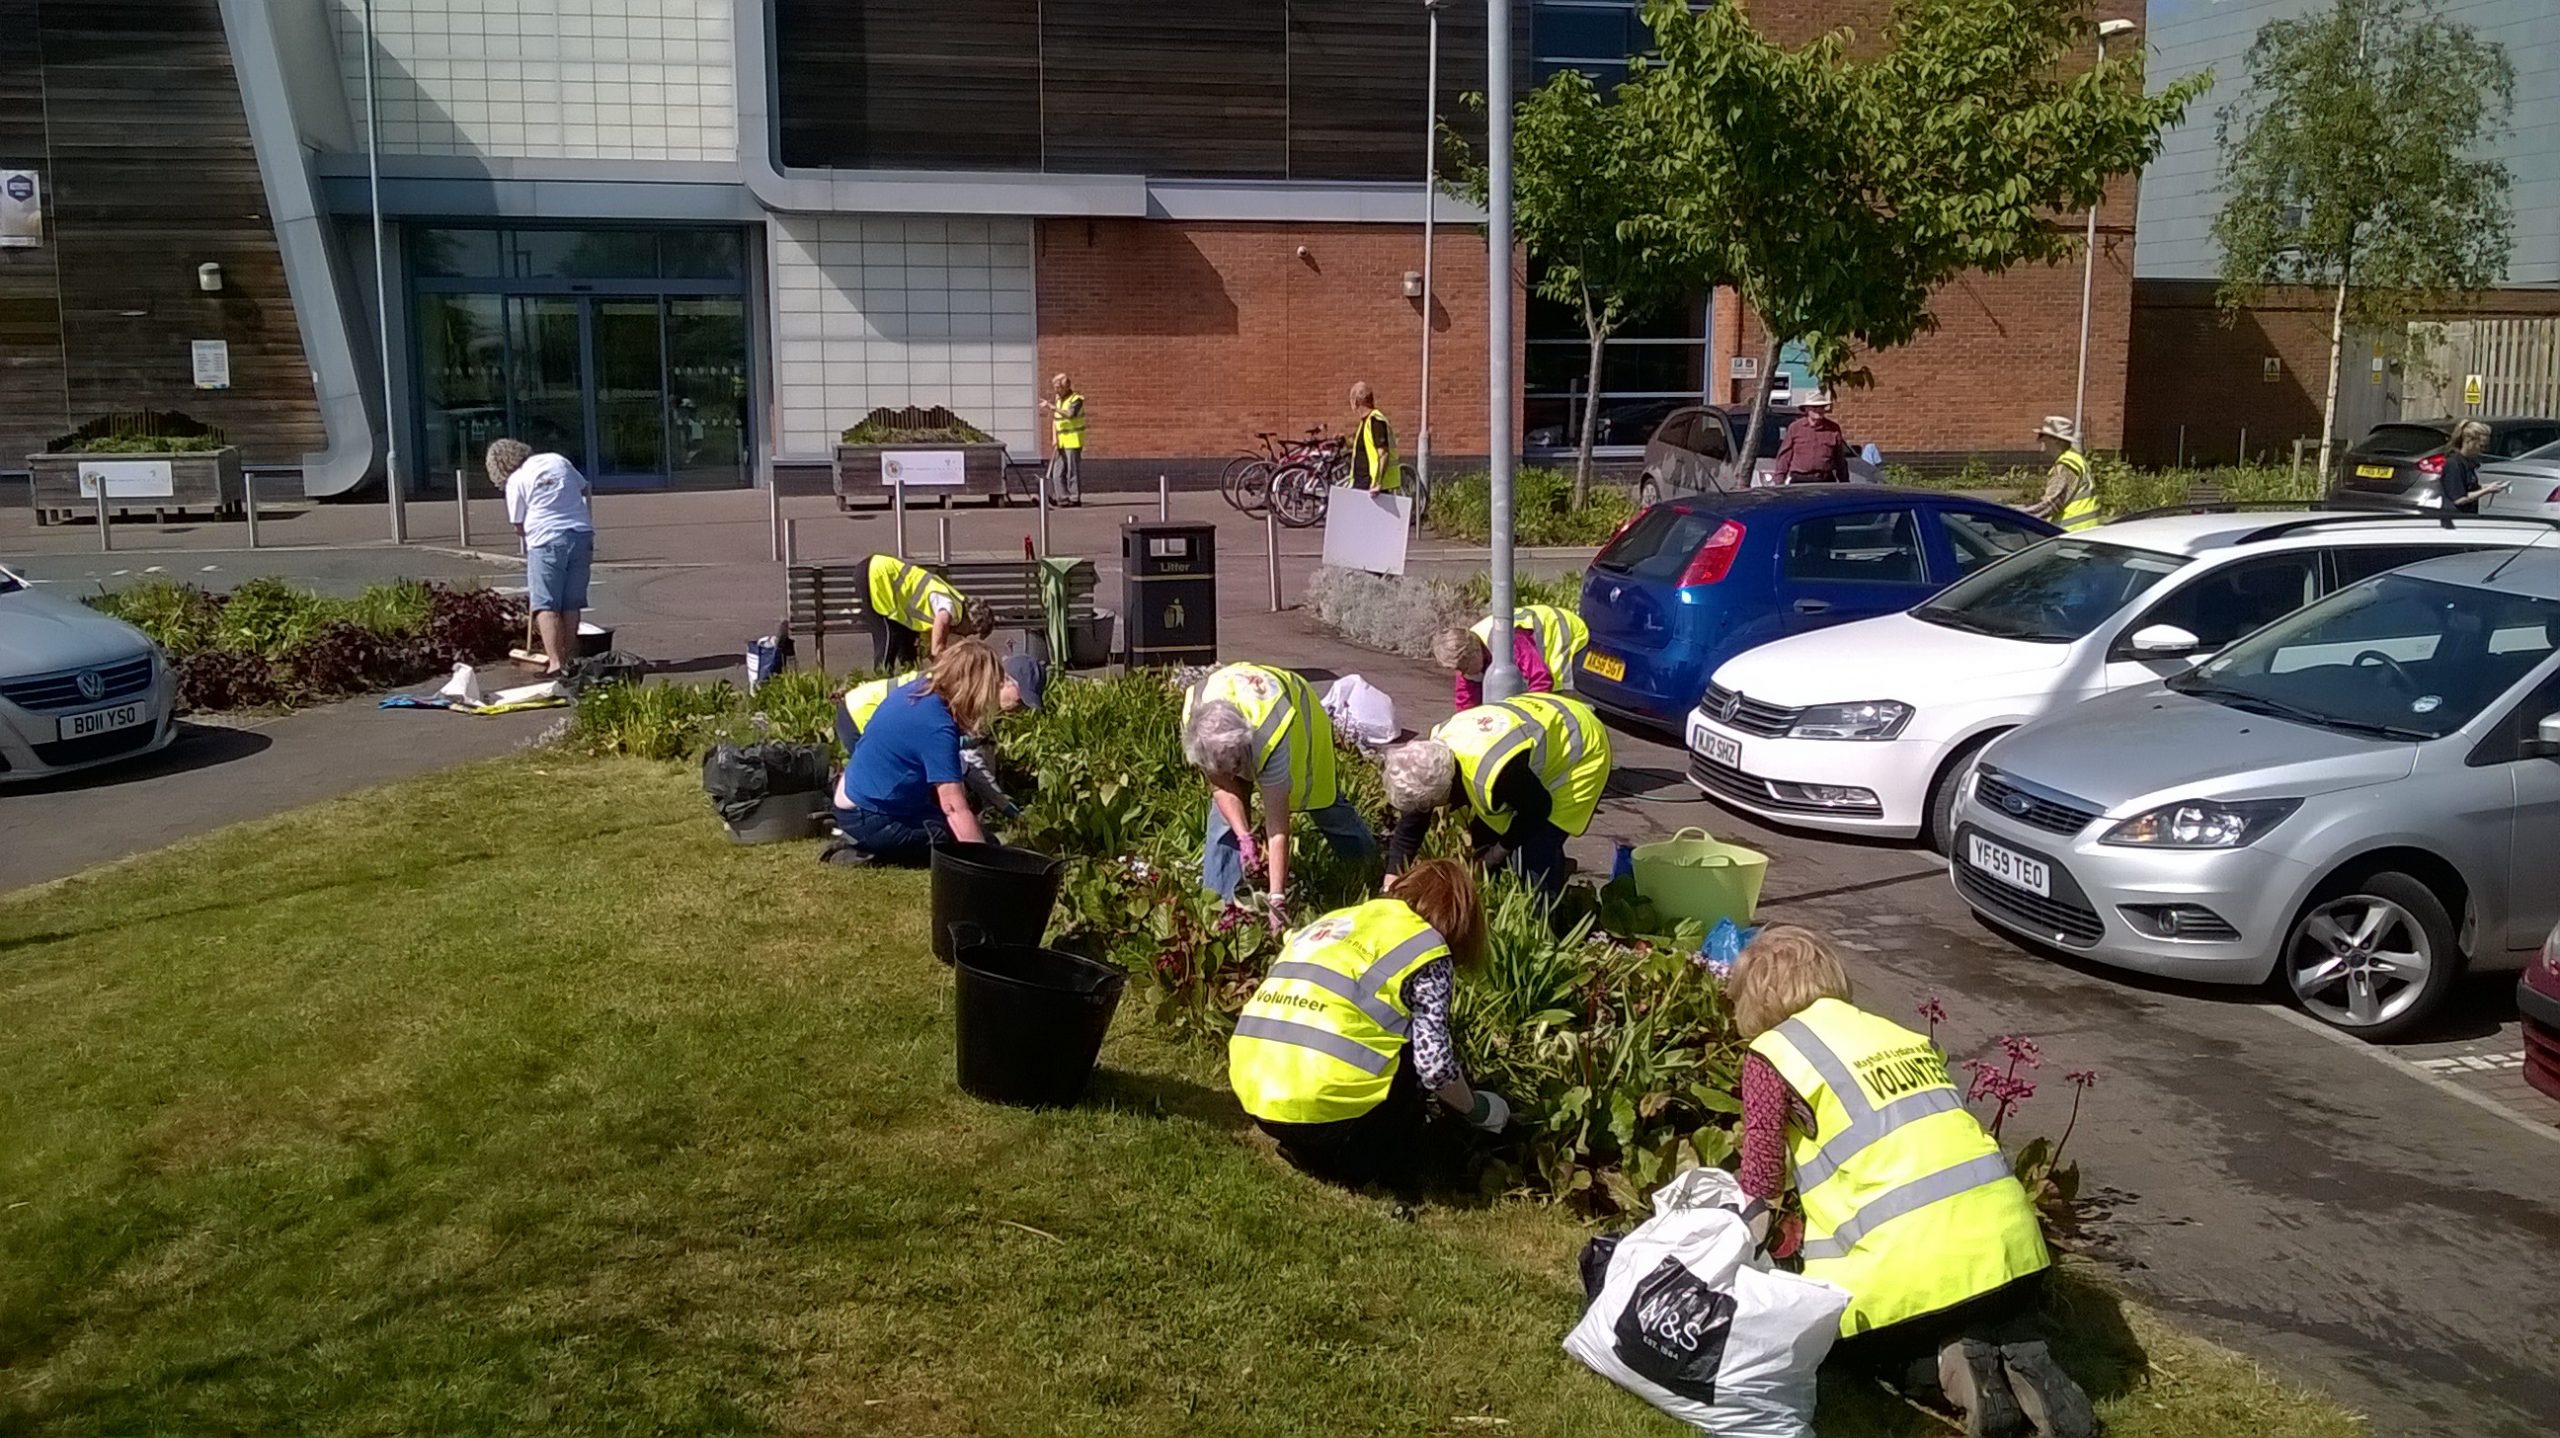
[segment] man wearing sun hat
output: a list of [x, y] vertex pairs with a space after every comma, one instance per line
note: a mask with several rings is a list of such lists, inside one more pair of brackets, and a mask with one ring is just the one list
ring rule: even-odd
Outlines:
[[2051, 461], [2044, 493], [2037, 501], [2024, 507], [2024, 512], [2053, 523], [2069, 532], [2094, 527], [2103, 521], [2086, 457], [2079, 451], [2076, 425], [2066, 416], [2047, 416], [2036, 433]]
[[1816, 388], [1805, 393], [1796, 403], [1802, 415], [1787, 428], [1772, 467], [1779, 484], [1841, 483], [1849, 481], [1849, 449], [1839, 425], [1830, 418], [1831, 398], [1827, 390]]

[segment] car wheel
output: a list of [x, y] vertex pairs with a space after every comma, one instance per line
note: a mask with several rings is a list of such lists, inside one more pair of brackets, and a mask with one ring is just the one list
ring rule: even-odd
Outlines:
[[1661, 496], [1659, 485], [1652, 475], [1647, 474], [1641, 477], [1636, 487], [1635, 497], [1638, 509], [1649, 507], [1660, 502]]
[[2455, 982], [2463, 965], [2453, 923], [2440, 899], [2428, 885], [2401, 871], [2383, 870], [2324, 889], [2295, 922], [2281, 956], [2281, 970], [2297, 1005], [2326, 1024], [2374, 1041], [2389, 1041], [2406, 1035], [2428, 1020]]
[[1952, 856], [1955, 827], [1955, 805], [1964, 779], [1982, 750], [1994, 736], [1986, 736], [1960, 752], [1941, 769], [1929, 792], [1923, 841], [1933, 850], [1943, 856]]

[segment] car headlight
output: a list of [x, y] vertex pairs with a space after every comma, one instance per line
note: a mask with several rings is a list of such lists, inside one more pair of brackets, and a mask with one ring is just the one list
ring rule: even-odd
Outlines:
[[1914, 713], [1913, 706], [1897, 701], [1883, 700], [1809, 707], [1801, 712], [1786, 736], [1795, 739], [1885, 740], [1897, 737]]
[[2301, 799], [2234, 801], [2195, 800], [2166, 805], [2117, 823], [2101, 838], [2104, 844], [2177, 849], [2227, 849], [2245, 846], [2263, 835], [2301, 806]]

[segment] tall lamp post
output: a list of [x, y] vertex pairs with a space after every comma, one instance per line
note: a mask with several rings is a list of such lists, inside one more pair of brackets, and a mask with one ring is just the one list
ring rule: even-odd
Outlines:
[[1437, 193], [1436, 170], [1437, 97], [1439, 65], [1440, 13], [1447, 0], [1423, 0], [1428, 26], [1425, 147], [1426, 172], [1423, 202], [1423, 233], [1424, 253], [1421, 269], [1421, 383], [1416, 426], [1415, 470], [1418, 484], [1427, 492], [1430, 475], [1430, 446], [1431, 364]]
[[[2081, 301], [2077, 373], [2072, 420], [2075, 445], [2085, 454], [2090, 446], [2085, 427], [2085, 404], [2087, 387], [2094, 275], [2097, 240], [2098, 207], [2093, 203], [2086, 218], [2083, 290]], [[2101, 21], [2097, 28], [2097, 63], [2104, 65], [2108, 40], [2132, 33], [2136, 27], [2131, 20], [2117, 18]]]
[[377, 335], [383, 382], [386, 495], [393, 543], [406, 543], [405, 502], [400, 488], [397, 458], [397, 420], [389, 330], [390, 304], [387, 289], [387, 264], [380, 185], [375, 37], [372, 0], [364, 0], [366, 142], [377, 300]]
[[1523, 688], [1510, 640], [1514, 609], [1513, 534], [1513, 490], [1516, 464], [1513, 431], [1514, 378], [1512, 357], [1513, 119], [1510, 0], [1487, 0], [1488, 316], [1490, 400], [1488, 413], [1491, 613], [1494, 634], [1485, 681], [1486, 698], [1493, 702], [1516, 696]]

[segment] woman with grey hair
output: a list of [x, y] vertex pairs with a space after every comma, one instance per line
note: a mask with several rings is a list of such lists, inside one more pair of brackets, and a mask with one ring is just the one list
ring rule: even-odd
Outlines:
[[[1203, 886], [1231, 901], [1246, 870], [1265, 871], [1273, 928], [1284, 925], [1291, 816], [1304, 811], [1339, 855], [1362, 862], [1378, 853], [1374, 831], [1339, 791], [1332, 723], [1303, 677], [1276, 667], [1236, 662], [1211, 671], [1185, 694], [1182, 734], [1185, 757], [1211, 784], [1203, 857]], [[1264, 804], [1261, 840], [1256, 842], [1250, 802], [1258, 791]]]
[[2501, 480], [2484, 484], [2479, 481], [2479, 461], [2491, 436], [2490, 426], [2477, 419], [2464, 419], [2454, 426], [2439, 476], [2441, 503], [2447, 509], [2469, 506], [2475, 508], [2488, 496], [2507, 488], [2507, 481]]
[[1577, 698], [1539, 693], [1467, 710], [1438, 726], [1430, 736], [1390, 750], [1383, 765], [1387, 796], [1398, 817], [1387, 848], [1388, 886], [1413, 863], [1440, 809], [1454, 806], [1467, 815], [1470, 841], [1487, 868], [1510, 862], [1549, 899], [1560, 893], [1567, 875], [1566, 841], [1588, 829], [1613, 761], [1609, 736], [1594, 710]]

